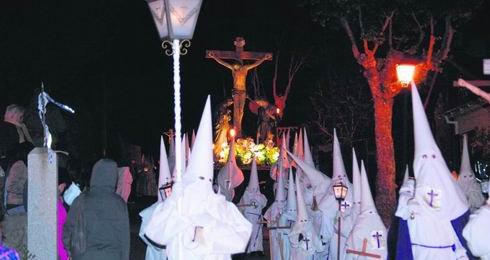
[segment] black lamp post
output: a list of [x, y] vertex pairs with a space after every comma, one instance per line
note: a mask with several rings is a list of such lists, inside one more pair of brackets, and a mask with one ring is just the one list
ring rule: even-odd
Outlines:
[[340, 260], [340, 254], [341, 234], [341, 229], [342, 209], [341, 204], [345, 199], [347, 195], [348, 189], [348, 187], [341, 182], [333, 185], [333, 190], [335, 198], [338, 202], [339, 207], [338, 228], [338, 244], [337, 251], [338, 249], [337, 255], [337, 259]]

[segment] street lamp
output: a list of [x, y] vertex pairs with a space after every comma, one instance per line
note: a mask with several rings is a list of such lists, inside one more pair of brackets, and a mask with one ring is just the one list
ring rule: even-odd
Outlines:
[[396, 66], [396, 69], [398, 80], [404, 88], [408, 87], [409, 83], [413, 80], [413, 78], [415, 71], [415, 65], [411, 64], [400, 64]]
[[339, 207], [338, 228], [338, 232], [337, 259], [340, 260], [340, 255], [341, 235], [341, 229], [342, 209], [342, 201], [344, 201], [347, 195], [348, 189], [348, 187], [341, 182], [340, 182], [333, 185], [333, 190], [335, 198], [338, 202]]
[[202, 2], [202, 0], [146, 0], [150, 10], [161, 40], [163, 39], [162, 46], [167, 56], [173, 55], [174, 89], [174, 102], [176, 151], [175, 178], [175, 182], [181, 182], [183, 161], [182, 155], [181, 130], [181, 103], [180, 90], [181, 86], [180, 81], [180, 55], [187, 55], [187, 48], [190, 47], [190, 41], [193, 35]]

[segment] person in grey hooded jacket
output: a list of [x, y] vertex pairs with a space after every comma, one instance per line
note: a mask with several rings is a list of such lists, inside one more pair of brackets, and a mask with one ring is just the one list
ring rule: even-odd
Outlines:
[[[81, 194], [73, 203], [68, 214], [64, 227], [63, 240], [64, 245], [70, 252], [70, 256], [75, 260], [82, 260], [86, 259], [95, 260], [129, 260], [130, 236], [129, 221], [127, 205], [115, 191], [118, 176], [117, 165], [114, 161], [107, 159], [100, 159], [93, 167], [91, 181], [90, 190]], [[82, 239], [86, 245], [83, 250], [74, 250], [73, 245], [73, 240], [81, 236], [78, 234], [83, 234]]]

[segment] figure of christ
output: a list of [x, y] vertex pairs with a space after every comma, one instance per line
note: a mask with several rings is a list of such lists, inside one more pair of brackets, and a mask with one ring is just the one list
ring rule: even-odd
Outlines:
[[260, 59], [251, 64], [243, 64], [242, 60], [238, 63], [229, 63], [218, 57], [213, 51], [208, 51], [208, 57], [214, 59], [218, 63], [224, 66], [232, 71], [233, 81], [233, 104], [234, 102], [233, 111], [233, 126], [236, 132], [237, 136], [241, 136], [241, 126], [247, 94], [246, 93], [246, 82], [248, 71], [255, 68], [264, 62], [264, 61], [272, 59], [272, 54], [266, 54]]

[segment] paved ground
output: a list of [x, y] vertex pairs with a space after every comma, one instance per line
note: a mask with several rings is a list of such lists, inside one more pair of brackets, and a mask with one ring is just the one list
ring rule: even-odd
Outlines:
[[[140, 211], [154, 203], [156, 201], [156, 197], [141, 197], [136, 199], [135, 203], [128, 203], [129, 213], [130, 218], [131, 238], [131, 243], [130, 260], [144, 260], [146, 246], [139, 237], [138, 235], [141, 222], [141, 218], [138, 215]], [[270, 258], [268, 256], [238, 255], [233, 257], [233, 259], [240, 260], [266, 260]], [[268, 244], [269, 246], [268, 236], [264, 236], [264, 250], [268, 255], [269, 251]]]

